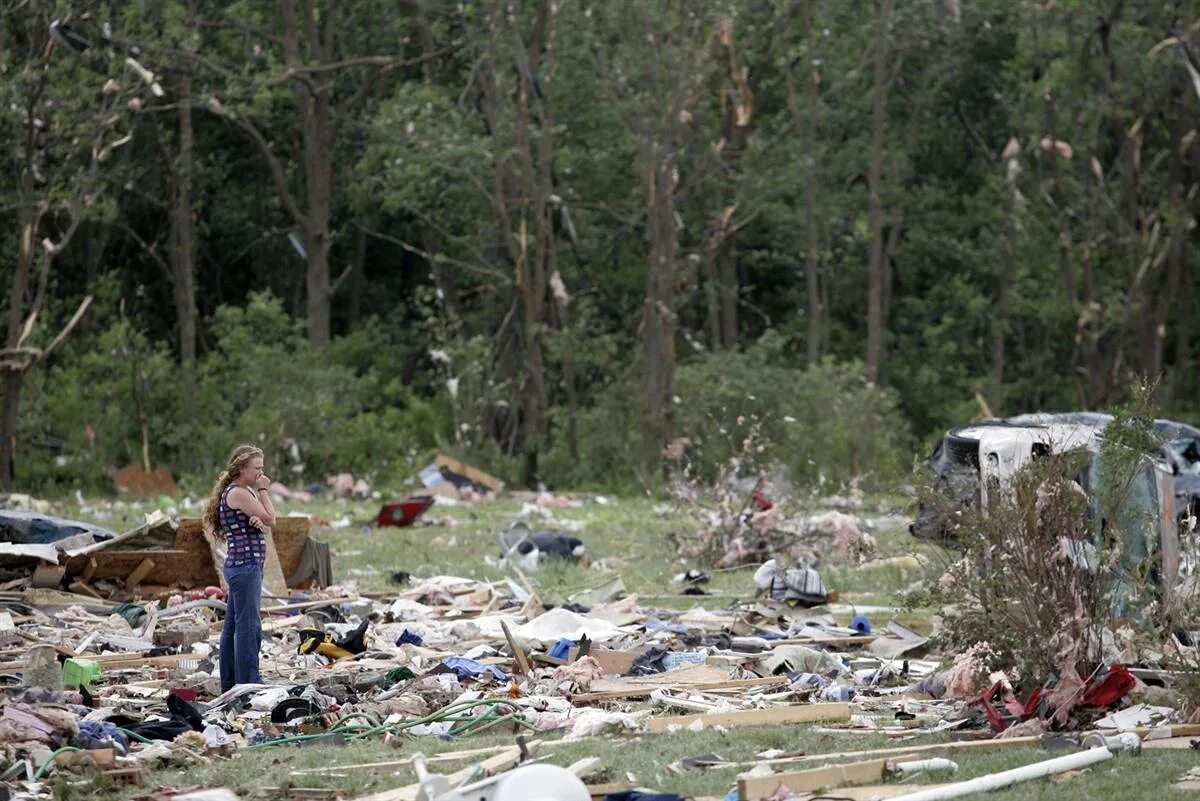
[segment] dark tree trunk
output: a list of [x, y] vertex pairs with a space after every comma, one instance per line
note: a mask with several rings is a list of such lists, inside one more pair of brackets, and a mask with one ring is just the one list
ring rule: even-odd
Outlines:
[[872, 140], [868, 178], [870, 251], [868, 268], [866, 368], [869, 380], [876, 382], [880, 380], [883, 349], [884, 325], [884, 243], [882, 193], [883, 152], [886, 130], [886, 111], [890, 79], [888, 65], [888, 42], [893, 0], [882, 0], [880, 5], [878, 30], [874, 56], [874, 93], [872, 105]]
[[805, 7], [805, 19], [809, 81], [807, 96], [808, 104], [804, 118], [804, 144], [805, 166], [804, 191], [806, 242], [806, 260], [805, 267], [807, 314], [807, 336], [806, 349], [807, 363], [812, 366], [820, 361], [823, 348], [823, 313], [820, 284], [820, 264], [816, 204], [816, 134], [820, 85], [820, 74], [815, 63], [817, 40], [816, 25], [814, 17], [814, 0], [807, 0]]
[[[192, 90], [191, 65], [189, 61], [179, 79], [179, 96], [178, 145], [173, 174], [173, 194], [170, 215], [170, 263], [179, 340], [179, 354], [186, 378], [189, 385], [195, 370], [198, 314], [195, 293], [195, 276], [196, 248], [192, 193], [194, 154], [194, 135], [191, 110]], [[188, 385], [185, 390], [185, 403], [190, 402], [193, 393]]]

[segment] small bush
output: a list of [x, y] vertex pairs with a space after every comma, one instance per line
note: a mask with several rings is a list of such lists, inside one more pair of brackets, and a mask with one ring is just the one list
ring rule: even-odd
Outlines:
[[[840, 486], [859, 478], [874, 486], [884, 486], [904, 474], [910, 445], [908, 431], [892, 393], [869, 383], [859, 365], [827, 362], [807, 369], [786, 365], [780, 339], [770, 333], [747, 351], [717, 353], [679, 366], [676, 375], [673, 431], [690, 442], [684, 456], [697, 481], [714, 481], [737, 459], [747, 475], [774, 464], [785, 467], [793, 481], [808, 487]], [[561, 437], [556, 440], [546, 461], [559, 486], [582, 485], [612, 490], [640, 488], [657, 483], [659, 477], [639, 474], [640, 422], [644, 407], [643, 393], [633, 377], [604, 390], [598, 402], [579, 416], [580, 460], [570, 460]], [[751, 435], [757, 446], [747, 451], [744, 441]]]

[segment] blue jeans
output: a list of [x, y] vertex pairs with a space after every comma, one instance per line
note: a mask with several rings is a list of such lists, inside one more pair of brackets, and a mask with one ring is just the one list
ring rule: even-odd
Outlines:
[[236, 684], [261, 683], [259, 664], [259, 653], [262, 636], [260, 616], [263, 574], [262, 565], [224, 566], [224, 575], [228, 586], [227, 609], [220, 641], [219, 667], [222, 691], [227, 691]]

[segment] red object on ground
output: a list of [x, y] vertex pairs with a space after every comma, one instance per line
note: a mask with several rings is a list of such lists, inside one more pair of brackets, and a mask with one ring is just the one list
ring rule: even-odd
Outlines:
[[434, 498], [426, 496], [420, 497], [411, 497], [405, 500], [384, 505], [376, 518], [376, 526], [409, 526], [425, 511], [434, 504]]
[[[1041, 695], [1040, 687], [1033, 689], [1025, 702], [1021, 702], [1018, 697], [1008, 690], [1002, 682], [996, 682], [973, 702], [982, 706], [992, 729], [998, 733], [1007, 729], [1013, 723], [1009, 718], [1018, 721], [1028, 720], [1037, 714], [1037, 708]], [[1002, 709], [1004, 714], [996, 706], [997, 702]]]
[[754, 490], [751, 496], [757, 508], [757, 511], [765, 511], [773, 508], [774, 504], [767, 499], [760, 491]]
[[171, 688], [168, 694], [178, 696], [183, 700], [194, 704], [197, 700], [197, 690], [194, 688]]
[[1125, 667], [1119, 664], [1110, 666], [1105, 676], [1098, 681], [1089, 681], [1080, 700], [1081, 706], [1106, 707], [1115, 703], [1132, 691], [1136, 684], [1136, 679]]

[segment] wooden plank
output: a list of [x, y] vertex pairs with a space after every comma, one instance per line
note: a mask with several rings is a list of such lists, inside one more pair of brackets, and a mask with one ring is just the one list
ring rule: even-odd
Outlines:
[[577, 777], [581, 779], [585, 778], [599, 771], [604, 761], [599, 757], [591, 756], [593, 757], [585, 757], [569, 765], [567, 769]]
[[850, 720], [850, 709], [848, 703], [817, 703], [724, 713], [713, 713], [657, 718], [646, 720], [647, 729], [652, 732], [662, 732], [673, 726], [687, 727], [699, 719], [706, 729], [713, 726], [736, 727], [772, 725], [786, 723], [838, 720]]
[[83, 595], [87, 595], [93, 598], [104, 600], [104, 596], [88, 584], [78, 580], [69, 585], [69, 591]]
[[839, 788], [845, 785], [883, 781], [888, 760], [881, 758], [847, 764], [827, 766], [738, 780], [738, 801], [756, 801], [761, 798], [774, 796], [781, 786], [795, 793], [811, 792], [827, 788]]
[[622, 782], [614, 782], [598, 784], [590, 784], [585, 786], [593, 801], [602, 801], [607, 795], [612, 794], [631, 791], [635, 788], [634, 784], [628, 781]]
[[[129, 667], [152, 666], [174, 666], [184, 659], [199, 659], [195, 654], [174, 654], [155, 657], [147, 657], [137, 653], [123, 654], [89, 655], [87, 659], [100, 663], [103, 667], [112, 669]], [[0, 662], [0, 670], [21, 670], [26, 666], [26, 662], [23, 660], [10, 662]], [[71, 657], [78, 656], [72, 650], [55, 646], [58, 651], [65, 656]]]
[[286, 598], [288, 594], [286, 581], [275, 545], [275, 541], [272, 531], [268, 529], [264, 537], [266, 551], [263, 569], [263, 588], [266, 593], [279, 598]]
[[[761, 678], [679, 685], [678, 690], [702, 692], [764, 686], [787, 685], [790, 680], [785, 676], [772, 676]], [[666, 683], [640, 685], [622, 690], [601, 691], [580, 694], [571, 697], [573, 702], [590, 702], [603, 700], [627, 698], [649, 697], [654, 690], [662, 688], [677, 689]], [[667, 676], [670, 674], [657, 674], [661, 676]]]
[[95, 573], [98, 568], [98, 564], [94, 558], [88, 557], [84, 568], [80, 576], [81, 580], [89, 584], [93, 579]]
[[807, 755], [795, 758], [795, 762], [806, 762], [881, 756], [892, 756], [906, 754], [948, 755], [955, 752], [972, 751], [982, 752], [1022, 747], [1038, 747], [1042, 739], [1040, 735], [1000, 739], [996, 738], [982, 740], [958, 741], [832, 753]]
[[444, 467], [459, 475], [463, 476], [475, 483], [497, 494], [501, 491], [503, 484], [499, 479], [483, 471], [465, 464], [444, 454], [438, 453], [433, 463], [439, 468]]
[[889, 785], [870, 785], [855, 787], [839, 788], [835, 796], [841, 801], [881, 801], [923, 791], [930, 790], [944, 786], [943, 784], [927, 785], [894, 784]]
[[[305, 775], [336, 774], [348, 771], [354, 771], [372, 769], [389, 769], [406, 768], [411, 765], [411, 758], [400, 760], [395, 760], [367, 763], [360, 763], [329, 767], [304, 769], [291, 771], [289, 775]], [[442, 753], [426, 757], [426, 764], [434, 764], [461, 760], [504, 751], [512, 747], [507, 745], [494, 746]]]
[[528, 675], [531, 671], [531, 668], [524, 652], [517, 644], [510, 631], [507, 626], [506, 622], [502, 620], [501, 627], [506, 640], [513, 653], [516, 663], [518, 672]]
[[141, 561], [125, 579], [124, 584], [126, 590], [130, 590], [142, 582], [151, 572], [155, 568], [156, 564], [153, 558], [147, 557]]
[[[447, 777], [450, 786], [454, 787], [476, 776], [481, 779], [516, 766], [522, 759], [520, 747], [510, 746], [500, 753], [471, 766], [465, 768]], [[416, 801], [420, 787], [417, 783], [406, 786], [365, 796], [358, 797], [353, 801]], [[534, 741], [527, 744], [527, 751], [532, 754], [539, 748], [540, 742]]]

